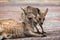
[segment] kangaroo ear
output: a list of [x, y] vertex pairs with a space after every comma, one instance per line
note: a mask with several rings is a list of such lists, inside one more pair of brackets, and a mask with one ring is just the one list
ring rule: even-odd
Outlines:
[[20, 8], [24, 11], [26, 11], [22, 8]]
[[22, 8], [20, 8], [23, 10], [24, 13], [26, 11]]
[[46, 16], [46, 15], [48, 11], [48, 7], [45, 11], [41, 12], [40, 11], [41, 16]]
[[23, 11], [26, 16], [26, 12], [25, 9], [21, 8]]

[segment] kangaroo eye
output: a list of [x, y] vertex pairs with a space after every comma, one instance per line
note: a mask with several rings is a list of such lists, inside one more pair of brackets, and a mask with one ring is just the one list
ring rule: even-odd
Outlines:
[[41, 18], [38, 19], [41, 20]]

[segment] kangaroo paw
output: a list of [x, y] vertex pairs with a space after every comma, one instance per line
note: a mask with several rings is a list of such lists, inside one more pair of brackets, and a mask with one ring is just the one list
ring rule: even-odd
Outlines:
[[46, 34], [47, 33], [43, 31], [42, 34]]
[[42, 34], [43, 36], [40, 37], [46, 37], [48, 35]]

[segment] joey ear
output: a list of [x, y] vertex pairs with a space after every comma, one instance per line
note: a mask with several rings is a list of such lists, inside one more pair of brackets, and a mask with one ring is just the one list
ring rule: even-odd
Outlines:
[[46, 15], [48, 11], [48, 7], [45, 11], [41, 12], [40, 13], [41, 16], [46, 16]]
[[47, 8], [44, 13], [44, 15], [45, 17], [48, 11], [48, 8]]

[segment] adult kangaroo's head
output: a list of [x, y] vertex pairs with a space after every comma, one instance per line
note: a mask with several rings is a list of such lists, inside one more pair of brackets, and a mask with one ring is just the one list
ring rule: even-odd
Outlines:
[[35, 21], [37, 21], [36, 18], [36, 14], [37, 16], [36, 11], [38, 11], [34, 8], [30, 6], [27, 6], [27, 7], [23, 9], [24, 8], [21, 8], [23, 11], [25, 15], [29, 20], [32, 19]]

